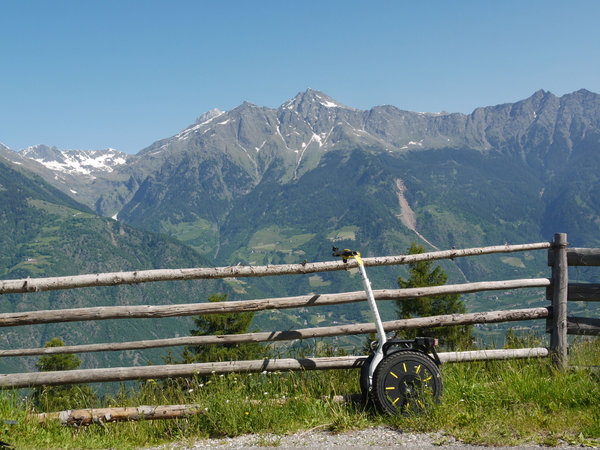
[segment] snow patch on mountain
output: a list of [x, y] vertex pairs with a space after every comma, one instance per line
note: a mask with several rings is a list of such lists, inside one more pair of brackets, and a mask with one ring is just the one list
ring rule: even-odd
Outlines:
[[343, 106], [335, 102], [328, 98], [322, 98], [324, 97], [316, 93], [314, 95], [318, 100], [321, 105], [327, 108], [343, 108]]
[[[408, 144], [402, 146], [401, 149], [407, 149], [410, 147], [415, 147], [415, 146], [423, 148], [422, 147], [424, 146], [423, 141], [425, 140], [421, 139], [420, 141], [409, 141]], [[448, 140], [449, 142], [449, 139]]]
[[57, 172], [73, 174], [90, 175], [101, 172], [110, 173], [117, 167], [127, 163], [127, 156], [123, 153], [111, 148], [104, 150], [60, 150], [55, 147], [50, 147], [42, 145], [37, 145], [18, 151], [21, 156], [35, 161], [43, 165], [50, 170]]
[[195, 125], [203, 125], [209, 122], [215, 118], [223, 114], [224, 112], [219, 110], [218, 108], [215, 108], [206, 112], [205, 112], [196, 120]]
[[265, 139], [260, 146], [261, 147], [255, 147], [256, 151], [259, 152], [263, 147], [267, 141]]
[[[193, 125], [183, 130], [173, 137], [179, 141], [182, 141], [187, 139], [190, 135], [197, 131], [201, 129], [206, 125], [210, 123], [215, 119], [226, 113], [226, 111], [221, 111], [217, 108], [215, 108], [202, 114], [196, 121]], [[167, 143], [160, 147], [159, 151], [167, 147], [171, 143], [167, 142]], [[210, 129], [209, 127], [202, 132], [204, 133]]]
[[292, 99], [281, 105], [281, 108], [291, 110], [297, 112], [304, 106], [312, 104], [313, 105], [317, 104], [326, 108], [330, 108], [351, 109], [335, 101], [324, 93], [309, 88], [304, 92], [299, 93]]
[[318, 143], [320, 148], [321, 146], [322, 148], [323, 143], [320, 135], [313, 133], [312, 140]]

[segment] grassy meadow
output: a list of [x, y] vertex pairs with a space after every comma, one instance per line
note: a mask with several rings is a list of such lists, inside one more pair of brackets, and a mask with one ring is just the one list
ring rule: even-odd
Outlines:
[[[102, 399], [102, 406], [129, 406], [167, 404], [194, 404], [200, 406], [200, 412], [192, 416], [175, 420], [96, 424], [86, 427], [61, 426], [54, 422], [40, 425], [32, 418], [32, 406], [15, 392], [0, 393], [0, 440], [20, 448], [130, 448], [174, 442], [190, 443], [203, 438], [233, 436], [251, 433], [283, 435], [303, 430], [326, 430], [336, 432], [382, 425], [409, 432], [442, 432], [441, 444], [451, 436], [465, 443], [495, 446], [537, 444], [553, 446], [565, 443], [592, 446], [600, 446], [600, 341], [596, 339], [578, 340], [571, 350], [569, 370], [557, 372], [548, 359], [446, 364], [442, 368], [444, 391], [441, 402], [423, 415], [398, 417], [380, 414], [370, 406], [359, 403], [341, 403], [333, 401], [333, 396], [359, 393], [358, 370], [337, 370], [325, 372], [302, 372], [214, 375], [207, 378], [144, 381], [134, 388], [125, 388]], [[271, 437], [265, 445], [277, 446], [277, 440]]]

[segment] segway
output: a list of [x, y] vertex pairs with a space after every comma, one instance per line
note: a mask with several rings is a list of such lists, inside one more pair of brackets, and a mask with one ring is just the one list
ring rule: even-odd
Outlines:
[[365, 360], [361, 369], [360, 385], [362, 394], [366, 401], [372, 401], [380, 411], [394, 415], [424, 412], [434, 402], [438, 402], [443, 389], [442, 378], [439, 368], [441, 363], [436, 351], [437, 340], [429, 337], [418, 337], [412, 340], [396, 339], [387, 339], [365, 268], [359, 252], [347, 249], [341, 250], [334, 246], [332, 256], [341, 257], [345, 264], [350, 258], [357, 261], [370, 308], [373, 314], [376, 328], [377, 340], [372, 342], [369, 357]]

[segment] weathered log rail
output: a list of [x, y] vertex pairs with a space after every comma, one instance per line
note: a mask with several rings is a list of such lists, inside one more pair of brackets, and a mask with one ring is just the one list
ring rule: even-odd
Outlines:
[[205, 411], [204, 407], [197, 405], [146, 405], [134, 407], [121, 407], [81, 409], [47, 413], [41, 413], [37, 414], [37, 419], [40, 424], [51, 421], [58, 420], [61, 425], [65, 425], [84, 426], [94, 424], [101, 424], [114, 422], [144, 420], [173, 419], [194, 415]]
[[[586, 283], [569, 283], [567, 290], [567, 301], [581, 301], [596, 302], [600, 301], [600, 284]], [[549, 300], [553, 300], [554, 294], [554, 286], [551, 284], [547, 289], [546, 295]]]
[[[49, 323], [69, 322], [95, 320], [144, 318], [157, 318], [225, 313], [235, 313], [266, 310], [341, 304], [366, 301], [366, 294], [362, 291], [334, 294], [313, 294], [295, 297], [240, 301], [221, 303], [184, 304], [152, 306], [148, 305], [107, 307], [97, 307], [12, 313], [0, 314], [0, 327]], [[499, 290], [539, 287], [545, 287], [550, 285], [550, 280], [545, 278], [471, 283], [430, 287], [374, 291], [376, 300], [396, 300], [416, 297]]]
[[[24, 374], [6, 374], [0, 375], [0, 387], [16, 388], [47, 385], [57, 385], [76, 384], [94, 382], [108, 382], [147, 379], [161, 379], [177, 377], [244, 372], [320, 370], [360, 368], [368, 356], [341, 356], [339, 357], [291, 358], [183, 364], [177, 364], [154, 366], [106, 368], [100, 369], [80, 369], [67, 371], [39, 372]], [[542, 357], [548, 356], [548, 348], [526, 348], [522, 349], [479, 350], [478, 351], [439, 353], [440, 361], [445, 362], [461, 362], [483, 360], [494, 360]]]
[[[376, 333], [375, 323], [363, 323], [282, 331], [249, 333], [230, 335], [198, 336], [125, 342], [121, 343], [106, 343], [70, 346], [4, 350], [0, 350], [0, 357], [15, 356], [24, 356], [130, 350], [168, 347], [190, 345], [202, 345], [286, 341], [337, 336]], [[545, 307], [538, 308], [432, 316], [420, 318], [404, 319], [383, 322], [384, 330], [388, 332], [403, 329], [413, 329], [442, 326], [466, 325], [542, 319], [550, 317], [550, 309]]]
[[[73, 276], [12, 280], [0, 281], [0, 294], [4, 294], [34, 292], [127, 284], [134, 284], [151, 282], [246, 277], [259, 277], [283, 275], [305, 274], [345, 270], [359, 266], [356, 261], [351, 260], [346, 263], [340, 261], [318, 262], [302, 264], [269, 265], [265, 266], [235, 266], [210, 268], [167, 269], [91, 274]], [[409, 264], [413, 262], [446, 259], [452, 259], [460, 257], [498, 253], [505, 253], [550, 248], [551, 244], [546, 241], [541, 243], [493, 246], [480, 248], [456, 249], [411, 255], [405, 255], [381, 257], [364, 257], [363, 261], [365, 266], [381, 266]]]
[[[414, 328], [546, 319], [551, 333], [551, 349], [492, 350], [440, 354], [442, 361], [453, 362], [491, 359], [545, 357], [552, 354], [560, 367], [566, 364], [566, 333], [600, 334], [596, 319], [571, 319], [566, 316], [566, 302], [570, 291], [573, 300], [600, 301], [600, 287], [593, 285], [568, 285], [568, 263], [600, 264], [600, 249], [567, 249], [566, 235], [556, 234], [553, 242], [440, 251], [413, 255], [362, 258], [366, 266], [386, 266], [469, 256], [548, 249], [548, 262], [553, 268], [552, 278], [540, 278], [457, 284], [423, 288], [380, 290], [374, 292], [377, 300], [395, 300], [448, 294], [529, 288], [545, 288], [553, 307], [547, 307], [438, 316], [384, 322], [385, 331]], [[350, 357], [265, 360], [97, 369], [0, 375], [0, 389], [36, 386], [162, 378], [245, 371], [284, 370], [315, 370], [353, 368], [361, 366], [365, 357]], [[336, 294], [315, 294], [293, 297], [202, 304], [82, 308], [54, 311], [36, 311], [0, 314], [0, 327], [5, 327], [48, 323], [114, 319], [153, 318], [319, 306], [365, 301], [366, 295], [362, 291]], [[337, 261], [282, 265], [156, 270], [83, 275], [78, 276], [0, 281], [0, 294], [33, 292], [149, 282], [238, 277], [255, 277], [326, 272], [353, 268], [358, 264], [352, 260], [347, 263]], [[42, 348], [0, 350], [0, 357], [129, 350], [187, 345], [207, 345], [227, 343], [266, 342], [371, 333], [375, 331], [374, 323], [364, 323], [292, 330], [217, 336], [204, 336]]]

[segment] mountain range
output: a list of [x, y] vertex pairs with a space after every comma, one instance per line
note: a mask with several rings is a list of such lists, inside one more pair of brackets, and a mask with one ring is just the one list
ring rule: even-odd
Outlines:
[[[404, 253], [414, 240], [430, 250], [551, 240], [554, 232], [566, 232], [572, 245], [592, 247], [600, 245], [600, 96], [583, 89], [560, 97], [542, 90], [519, 102], [478, 108], [468, 115], [457, 113], [417, 113], [386, 105], [363, 110], [347, 107], [319, 91], [308, 89], [275, 109], [245, 103], [230, 111], [210, 110], [174, 136], [159, 140], [132, 156], [110, 149], [95, 151], [62, 150], [40, 145], [16, 152], [0, 144], [0, 156], [6, 160], [5, 166], [44, 180], [64, 202], [78, 202], [78, 209], [108, 224], [170, 241], [190, 249], [190, 263], [199, 258], [211, 265], [289, 263], [329, 259], [331, 245], [357, 248], [367, 255]], [[548, 275], [543, 255], [527, 255], [456, 261], [445, 266], [453, 281]], [[361, 286], [357, 277], [332, 273], [289, 281], [285, 279], [252, 281], [232, 280], [226, 286], [234, 295], [303, 293]], [[398, 274], [389, 269], [372, 271], [374, 279], [390, 288]], [[302, 321], [316, 320], [308, 314]]]
[[[354, 158], [364, 158], [363, 164], [382, 165], [384, 172], [378, 175], [378, 183], [390, 183], [386, 208], [404, 216], [398, 228], [413, 228], [426, 231], [430, 225], [424, 217], [433, 205], [429, 198], [417, 199], [423, 183], [449, 187], [438, 193], [457, 198], [436, 199], [442, 212], [461, 217], [469, 208], [490, 220], [514, 222], [514, 206], [502, 207], [504, 202], [528, 203], [528, 210], [535, 210], [538, 237], [563, 228], [577, 241], [590, 239], [597, 228], [596, 178], [593, 174], [597, 160], [600, 111], [598, 94], [583, 90], [559, 97], [541, 90], [517, 103], [478, 108], [472, 114], [422, 113], [404, 111], [392, 106], [378, 106], [366, 111], [346, 107], [321, 92], [309, 89], [275, 109], [260, 107], [246, 102], [229, 112], [211, 110], [175, 136], [160, 140], [135, 155], [127, 155], [111, 149], [99, 151], [60, 151], [54, 147], [38, 146], [15, 152], [5, 150], [1, 154], [37, 173], [54, 186], [93, 209], [99, 215], [109, 216], [145, 229], [170, 234], [194, 246], [207, 256], [216, 255], [225, 261], [229, 255], [221, 255], [220, 244], [232, 239], [229, 227], [239, 210], [269, 185], [281, 191], [279, 197], [300, 189], [328, 164], [330, 169], [321, 182], [309, 188], [315, 198], [322, 196], [327, 203], [328, 193], [319, 193], [327, 180], [339, 177]], [[523, 182], [527, 178], [528, 190], [514, 189], [511, 195], [496, 199], [492, 211], [478, 211], [478, 203], [458, 195], [461, 190], [486, 191], [486, 195]], [[441, 240], [434, 233], [429, 240], [436, 246], [463, 245], [469, 242]], [[561, 213], [565, 207], [579, 209], [584, 216]], [[475, 186], [475, 174], [460, 171], [479, 171], [483, 177]], [[292, 218], [281, 217], [273, 223], [283, 226]], [[492, 243], [480, 233], [479, 241]], [[373, 171], [364, 171], [367, 177], [374, 175]], [[590, 219], [573, 221], [576, 216]], [[401, 202], [405, 211], [397, 211]], [[264, 207], [272, 212], [272, 204]]]

